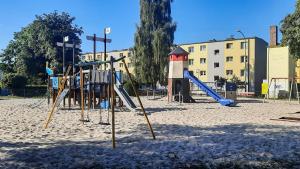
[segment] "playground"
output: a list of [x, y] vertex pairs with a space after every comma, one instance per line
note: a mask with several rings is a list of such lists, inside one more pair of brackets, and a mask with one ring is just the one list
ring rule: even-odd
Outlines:
[[[145, 97], [141, 98], [157, 139], [153, 140], [143, 116], [129, 111], [116, 111], [115, 121], [116, 125], [116, 149], [111, 148], [111, 125], [99, 125], [99, 115], [98, 110], [89, 110], [90, 122], [83, 123], [79, 120], [81, 111], [79, 106], [61, 110], [55, 113], [53, 119], [46, 130], [42, 127], [51, 105], [48, 106], [46, 99], [15, 99], [1, 100], [0, 111], [0, 131], [1, 135], [0, 142], [0, 168], [15, 168], [19, 167], [32, 168], [105, 168], [119, 167], [132, 168], [138, 167], [143, 168], [191, 168], [196, 166], [225, 168], [235, 166], [242, 168], [252, 167], [261, 168], [286, 168], [299, 166], [300, 150], [300, 122], [272, 120], [284, 116], [295, 117], [299, 116], [299, 104], [295, 101], [290, 102], [277, 100], [269, 100], [263, 104], [263, 100], [239, 98], [238, 106], [234, 107], [223, 106], [209, 97], [194, 98], [206, 102], [186, 103], [167, 102], [167, 97], [154, 100], [150, 100]], [[137, 103], [137, 99], [133, 98], [133, 102]]]

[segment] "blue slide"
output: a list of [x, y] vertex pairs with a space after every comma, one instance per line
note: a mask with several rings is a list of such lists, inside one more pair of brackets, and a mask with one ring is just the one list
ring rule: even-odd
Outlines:
[[215, 100], [221, 104], [221, 105], [226, 106], [234, 106], [235, 104], [234, 100], [228, 99], [226, 99], [221, 96], [216, 92], [198, 79], [187, 70], [184, 70], [184, 78], [190, 79], [193, 83], [197, 85], [201, 90], [205, 92]]

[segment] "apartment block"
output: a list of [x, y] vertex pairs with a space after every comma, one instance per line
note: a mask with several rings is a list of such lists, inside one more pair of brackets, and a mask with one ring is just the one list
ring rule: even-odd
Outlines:
[[[266, 78], [267, 44], [264, 40], [256, 37], [251, 37], [244, 39], [236, 39], [232, 38], [224, 40], [213, 40], [205, 42], [182, 44], [178, 45], [188, 52], [189, 52], [188, 65], [188, 70], [203, 82], [214, 82], [220, 78], [224, 78], [229, 80], [233, 78], [237, 78], [242, 82], [246, 81], [249, 85], [249, 92], [259, 93], [261, 89], [261, 82]], [[121, 50], [116, 50], [107, 52], [107, 61], [111, 55], [116, 58], [126, 56], [125, 61], [127, 63], [130, 73], [134, 74], [134, 69], [132, 61], [132, 51], [128, 49]], [[115, 65], [116, 70], [126, 71], [123, 63], [120, 62]], [[84, 55], [84, 60], [89, 61], [93, 60], [93, 53], [88, 53]], [[104, 60], [104, 53], [96, 53], [96, 60]], [[249, 81], [248, 78], [248, 66], [249, 64]], [[102, 65], [101, 69], [103, 69]]]
[[[261, 84], [264, 78], [266, 78], [267, 43], [262, 39], [255, 37], [251, 37], [244, 39], [236, 39], [232, 38], [220, 41], [213, 40], [206, 42], [183, 44], [179, 45], [184, 49], [189, 52], [189, 70], [197, 77], [201, 80], [205, 82], [213, 82], [217, 80], [222, 77], [228, 79], [237, 78], [244, 83], [246, 81], [249, 85], [249, 92], [254, 92], [258, 93], [261, 89]], [[249, 65], [249, 71], [247, 70]], [[248, 71], [249, 73], [249, 79], [248, 76]]]
[[300, 83], [300, 59], [296, 59], [291, 56], [289, 52], [289, 47], [285, 46], [271, 46], [268, 48], [267, 71], [267, 79], [269, 86], [269, 97], [272, 98], [278, 98], [285, 97], [283, 98], [289, 97], [289, 92], [291, 88], [291, 83], [294, 78], [294, 82], [296, 83]]
[[[132, 62], [132, 55], [133, 55], [131, 50], [129, 49], [124, 49], [120, 50], [116, 50], [110, 51], [106, 53], [106, 60], [110, 60], [110, 56], [112, 56], [115, 58], [119, 58], [125, 56], [125, 62], [128, 68], [128, 69], [131, 74], [134, 74], [134, 68]], [[118, 62], [114, 64], [114, 68], [117, 70], [122, 70], [120, 71], [126, 72], [125, 67], [123, 62]], [[85, 53], [87, 54], [83, 54], [83, 60], [88, 61], [93, 61], [93, 53]], [[104, 56], [104, 52], [98, 52], [97, 54], [96, 52], [96, 56], [95, 60], [98, 61], [103, 61], [105, 60]], [[104, 70], [104, 65], [100, 65], [100, 69], [103, 70]], [[106, 64], [106, 67], [109, 68], [109, 64]]]

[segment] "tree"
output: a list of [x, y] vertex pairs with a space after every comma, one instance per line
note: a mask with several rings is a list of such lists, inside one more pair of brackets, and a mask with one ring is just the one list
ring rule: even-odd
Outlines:
[[[55, 12], [38, 16], [36, 18], [32, 23], [25, 27], [21, 29], [21, 31], [14, 34], [14, 38], [9, 43], [7, 47], [0, 56], [1, 62], [0, 66], [1, 70], [5, 73], [15, 73], [27, 77], [29, 84], [43, 84], [46, 78], [45, 71], [45, 65], [47, 60], [52, 66], [54, 65], [59, 69], [57, 70], [62, 70], [62, 49], [56, 46], [56, 42], [62, 42], [63, 36], [69, 36], [69, 39], [78, 43], [80, 43], [79, 36], [83, 33], [82, 28], [77, 26], [73, 24], [75, 18], [66, 13], [59, 13], [55, 11]], [[72, 61], [72, 50], [66, 52], [66, 63]], [[76, 55], [81, 51], [76, 50]]]
[[168, 61], [168, 54], [173, 43], [174, 39], [174, 33], [176, 29], [176, 24], [172, 22], [171, 11], [171, 4], [172, 0], [140, 0], [140, 23], [137, 27], [137, 30], [135, 34], [134, 59], [135, 69], [135, 74], [138, 81], [144, 83], [149, 83], [154, 84], [159, 80], [161, 84], [165, 82], [165, 72]]
[[296, 6], [296, 10], [291, 14], [287, 15], [281, 23], [282, 41], [282, 45], [287, 46], [289, 46], [290, 54], [296, 58], [300, 58], [300, 0], [297, 0]]

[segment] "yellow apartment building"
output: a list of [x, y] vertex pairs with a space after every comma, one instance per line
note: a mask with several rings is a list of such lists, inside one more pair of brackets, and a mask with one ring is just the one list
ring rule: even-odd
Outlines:
[[[189, 52], [188, 61], [189, 64], [188, 69], [199, 79], [204, 82], [214, 82], [221, 78], [225, 78], [229, 80], [235, 76], [241, 81], [244, 82], [247, 75], [247, 71], [245, 71], [245, 61], [247, 64], [248, 55], [250, 59], [249, 66], [249, 92], [259, 93], [261, 89], [261, 83], [266, 77], [267, 43], [262, 39], [255, 37], [243, 39], [232, 39], [234, 38], [219, 41], [215, 40], [205, 42], [182, 44], [178, 45], [188, 52]], [[112, 56], [116, 58], [123, 56], [126, 56], [125, 61], [127, 63], [130, 73], [134, 75], [134, 68], [132, 62], [132, 51], [128, 49], [121, 50], [115, 50], [107, 52], [107, 57]], [[125, 72], [124, 64], [120, 62], [115, 65], [116, 70], [120, 70]], [[83, 54], [85, 61], [92, 61], [93, 57], [92, 53]], [[104, 60], [103, 52], [101, 52], [96, 54], [96, 60]], [[246, 82], [248, 82], [248, 78], [246, 78]], [[246, 52], [246, 58], [245, 55], [245, 50]]]
[[[273, 46], [268, 48], [267, 61], [267, 79], [269, 86], [269, 97], [272, 98], [284, 98], [289, 97], [289, 93], [291, 86], [291, 82], [293, 78], [300, 78], [300, 59], [297, 60], [291, 56], [289, 52], [289, 49], [286, 45], [285, 47], [279, 46]], [[300, 83], [300, 81], [296, 80], [297, 83]]]
[[[261, 84], [263, 80], [266, 76], [267, 43], [262, 39], [255, 37], [243, 39], [234, 39], [234, 38], [218, 41], [214, 40], [207, 42], [192, 43], [188, 44], [184, 44], [178, 45], [190, 53], [189, 56], [189, 71], [193, 72], [193, 74], [201, 80], [205, 82], [213, 82], [217, 80], [222, 77], [229, 80], [236, 76], [241, 82], [249, 82], [249, 92], [259, 93], [261, 89]], [[249, 67], [249, 81], [248, 78], [248, 71], [244, 71], [248, 69], [248, 58], [250, 58]]]
[[207, 71], [208, 73], [208, 68], [207, 59], [208, 55], [207, 44], [205, 43], [201, 43], [197, 44], [186, 44], [180, 45], [185, 51], [189, 52], [188, 61], [189, 67], [188, 65], [189, 71], [193, 72], [193, 73], [196, 77], [202, 81], [207, 82], [208, 80]]
[[[112, 56], [115, 58], [118, 58], [124, 56], [125, 56], [125, 63], [126, 63], [130, 73], [133, 74], [134, 74], [134, 68], [132, 62], [132, 51], [129, 49], [124, 49], [120, 50], [115, 50], [107, 52], [106, 56], [106, 60], [109, 60], [111, 55]], [[120, 70], [124, 72], [126, 71], [125, 68], [124, 64], [121, 62], [117, 62], [119, 63], [114, 64], [114, 66], [116, 70]], [[93, 61], [93, 53], [85, 53], [87, 54], [83, 54], [83, 60], [88, 61]], [[100, 61], [104, 61], [104, 54], [103, 52], [99, 52], [97, 53], [96, 54], [96, 60]], [[104, 65], [100, 65], [100, 69], [103, 70], [104, 70]], [[107, 68], [109, 65], [110, 64], [107, 64]]]

